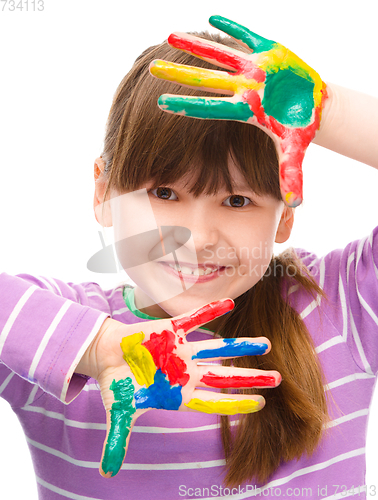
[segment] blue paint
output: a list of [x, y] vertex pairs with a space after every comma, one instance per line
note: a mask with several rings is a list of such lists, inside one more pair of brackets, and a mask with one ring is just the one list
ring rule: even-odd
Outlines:
[[237, 339], [233, 338], [229, 339], [223, 339], [224, 346], [216, 349], [207, 349], [199, 351], [197, 354], [192, 356], [192, 359], [204, 359], [222, 357], [234, 357], [248, 355], [261, 355], [265, 353], [268, 349], [268, 345], [264, 343], [258, 343], [250, 341], [237, 342]]
[[140, 409], [150, 408], [172, 410], [178, 410], [182, 402], [182, 398], [181, 391], [182, 387], [178, 385], [172, 386], [164, 373], [159, 368], [156, 372], [154, 379], [154, 383], [147, 388], [142, 388], [135, 393], [135, 404], [136, 408]]

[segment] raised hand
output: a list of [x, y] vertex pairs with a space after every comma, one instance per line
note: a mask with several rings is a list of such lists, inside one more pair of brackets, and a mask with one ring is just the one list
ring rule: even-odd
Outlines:
[[326, 86], [317, 73], [297, 56], [281, 44], [264, 38], [236, 23], [220, 16], [212, 16], [209, 21], [213, 26], [223, 31], [251, 50], [250, 54], [210, 41], [183, 33], [172, 33], [168, 39], [170, 45], [231, 71], [211, 70], [156, 60], [151, 63], [150, 70], [152, 75], [191, 87], [197, 87], [206, 91], [230, 94], [231, 98], [214, 98], [164, 95], [159, 98], [159, 107], [165, 111], [195, 118], [233, 120], [250, 123], [263, 129], [274, 141], [279, 159], [281, 195], [287, 206], [295, 207], [303, 201], [302, 186], [303, 182], [302, 165], [305, 152], [320, 125], [322, 108], [327, 97]]
[[257, 395], [231, 395], [200, 389], [205, 388], [221, 388], [276, 387], [282, 378], [278, 372], [211, 365], [204, 365], [202, 361], [230, 358], [246, 355], [264, 354], [270, 350], [270, 342], [265, 338], [214, 339], [197, 342], [187, 342], [186, 335], [200, 326], [230, 311], [234, 305], [231, 299], [213, 302], [191, 313], [172, 318], [127, 325], [108, 319], [108, 325], [87, 351], [77, 371], [93, 376], [99, 382], [104, 405], [107, 413], [107, 435], [104, 443], [100, 472], [105, 477], [111, 477], [118, 473], [126, 454], [132, 428], [137, 418], [148, 409], [191, 411], [229, 415], [255, 412], [264, 407], [264, 398]]

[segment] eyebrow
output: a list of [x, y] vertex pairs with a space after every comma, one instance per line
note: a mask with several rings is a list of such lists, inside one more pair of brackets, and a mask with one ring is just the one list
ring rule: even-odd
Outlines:
[[232, 186], [233, 192], [239, 191], [247, 191], [254, 192], [254, 191], [247, 183], [243, 184], [245, 183], [241, 184], [234, 185]]

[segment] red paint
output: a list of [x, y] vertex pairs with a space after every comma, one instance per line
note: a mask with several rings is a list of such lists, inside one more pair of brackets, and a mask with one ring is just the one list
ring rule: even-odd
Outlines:
[[286, 156], [280, 165], [280, 184], [283, 197], [291, 191], [297, 199], [303, 199], [303, 177], [302, 166], [305, 153], [308, 146], [311, 142], [320, 126], [320, 121], [321, 111], [324, 105], [324, 102], [327, 97], [326, 89], [323, 88], [321, 105], [315, 108], [315, 114], [313, 123], [304, 128], [294, 128], [286, 127], [280, 123], [271, 116], [266, 116], [267, 127], [282, 140], [280, 144], [282, 154]]
[[202, 377], [201, 382], [205, 384], [210, 387], [219, 388], [236, 388], [259, 387], [273, 387], [277, 386], [275, 377], [262, 375], [253, 377], [235, 376], [226, 377], [220, 376], [209, 372]]
[[172, 46], [190, 53], [199, 57], [214, 60], [231, 67], [241, 72], [244, 67], [244, 60], [234, 54], [231, 54], [197, 39], [185, 39], [175, 34], [171, 34], [168, 39], [168, 43]]
[[175, 333], [180, 329], [184, 330], [185, 333], [191, 329], [192, 329], [208, 322], [230, 311], [234, 308], [234, 302], [230, 299], [220, 301], [216, 301], [206, 305], [189, 316], [184, 316], [186, 317], [171, 320], [172, 325]]
[[189, 40], [175, 34], [171, 34], [168, 39], [168, 43], [172, 46], [190, 53], [201, 58], [215, 60], [221, 64], [235, 69], [237, 74], [243, 73], [248, 78], [261, 82], [265, 81], [265, 72], [246, 59], [245, 56], [241, 57], [225, 49], [209, 44], [202, 40], [198, 39], [189, 39]]
[[152, 356], [157, 369], [161, 369], [164, 374], [167, 375], [169, 380], [172, 385], [178, 383], [182, 386], [186, 385], [190, 377], [186, 371], [187, 367], [184, 361], [172, 352], [176, 347], [175, 342], [176, 338], [173, 332], [165, 330], [160, 333], [152, 333], [149, 340], [141, 344], [148, 349]]
[[254, 114], [260, 125], [266, 126], [265, 119], [266, 117], [264, 109], [262, 105], [260, 97], [257, 91], [250, 89], [245, 92], [242, 97], [244, 101], [245, 101], [249, 104], [250, 108]]

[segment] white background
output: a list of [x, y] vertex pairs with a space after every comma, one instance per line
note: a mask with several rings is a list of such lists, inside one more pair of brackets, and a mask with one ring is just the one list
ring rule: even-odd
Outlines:
[[[373, 0], [360, 0], [356, 5], [339, 0], [308, 2], [302, 0], [258, 1], [249, 0], [208, 2], [195, 0], [191, 2], [132, 2], [128, 0], [44, 0], [44, 11], [30, 11], [11, 10], [10, 0], [0, 4], [0, 68], [0, 124], [1, 130], [0, 179], [0, 270], [11, 274], [26, 273], [50, 276], [73, 282], [96, 281], [108, 288], [123, 277], [112, 275], [97, 275], [86, 270], [86, 262], [101, 246], [92, 210], [93, 186], [93, 161], [102, 151], [104, 128], [114, 91], [138, 54], [148, 46], [163, 41], [172, 31], [211, 30], [207, 22], [210, 15], [219, 14], [230, 18], [267, 37], [285, 44], [320, 73], [323, 79], [377, 96], [376, 25], [376, 6]], [[304, 165], [305, 202], [297, 211], [294, 231], [287, 245], [298, 246], [322, 254], [368, 234], [377, 223], [377, 174], [374, 169], [311, 144]], [[7, 404], [0, 400], [1, 419], [0, 434], [0, 498], [37, 500], [37, 496], [30, 458], [20, 425]], [[376, 401], [368, 436], [368, 485], [376, 483], [377, 451], [378, 437], [376, 424], [378, 405]]]

